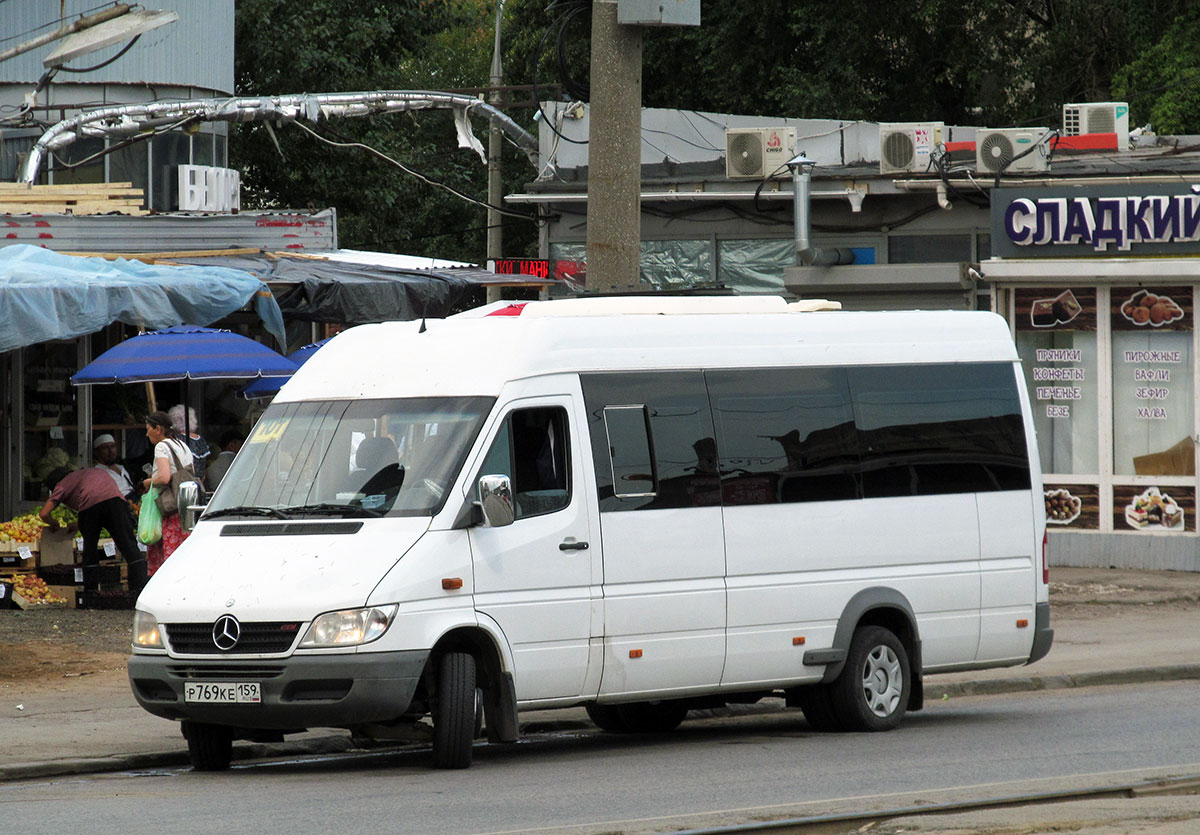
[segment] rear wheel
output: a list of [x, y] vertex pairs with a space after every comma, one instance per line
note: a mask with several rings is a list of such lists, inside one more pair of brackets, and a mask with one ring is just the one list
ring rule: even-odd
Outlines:
[[617, 706], [592, 703], [584, 707], [591, 721], [602, 730], [615, 733], [628, 733], [630, 729], [621, 716]]
[[226, 726], [192, 722], [183, 722], [182, 731], [187, 741], [189, 759], [194, 771], [223, 771], [230, 767], [232, 755], [233, 729]]
[[617, 705], [617, 713], [629, 732], [640, 733], [659, 733], [672, 731], [682, 722], [689, 710], [682, 702], [662, 701], [660, 702], [641, 702]]
[[476, 669], [474, 656], [461, 652], [447, 652], [440, 660], [437, 672], [437, 692], [433, 712], [434, 735], [433, 746], [434, 767], [448, 769], [468, 768], [471, 763], [476, 720]]
[[835, 711], [845, 729], [853, 731], [882, 731], [895, 729], [905, 714], [911, 686], [909, 661], [902, 643], [890, 630], [876, 626], [868, 626], [857, 630], [852, 639], [844, 669], [833, 685]]

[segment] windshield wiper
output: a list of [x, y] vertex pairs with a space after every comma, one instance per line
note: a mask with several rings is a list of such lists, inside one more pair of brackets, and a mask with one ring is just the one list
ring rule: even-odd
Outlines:
[[279, 519], [286, 519], [290, 518], [287, 513], [277, 508], [252, 506], [235, 506], [237, 507], [224, 508], [204, 513], [202, 518], [209, 519], [225, 516], [243, 515], [254, 516], [268, 516]]
[[382, 512], [356, 505], [351, 505], [336, 503], [316, 503], [286, 507], [282, 510], [289, 515], [295, 514], [300, 515], [306, 514], [325, 515], [379, 517], [383, 516]]

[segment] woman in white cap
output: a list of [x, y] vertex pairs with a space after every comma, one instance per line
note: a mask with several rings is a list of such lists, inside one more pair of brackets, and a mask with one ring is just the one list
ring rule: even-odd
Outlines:
[[95, 463], [96, 469], [104, 469], [114, 480], [122, 495], [127, 499], [137, 499], [138, 491], [125, 467], [117, 461], [117, 446], [113, 435], [105, 433], [96, 436], [93, 443]]

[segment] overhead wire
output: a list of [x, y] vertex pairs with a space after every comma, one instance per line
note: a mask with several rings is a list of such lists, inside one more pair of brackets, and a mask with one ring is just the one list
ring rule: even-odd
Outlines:
[[[363, 143], [351, 140], [341, 141], [332, 140], [311, 129], [300, 121], [290, 122], [320, 141], [333, 147], [358, 148], [398, 168], [408, 174], [427, 184], [444, 190], [466, 201], [485, 208], [491, 209], [508, 216], [534, 222], [543, 222], [544, 218], [537, 214], [529, 214], [494, 205], [469, 195], [448, 184], [434, 179], [393, 158], [379, 150]], [[326, 130], [336, 134], [333, 130], [326, 126]]]

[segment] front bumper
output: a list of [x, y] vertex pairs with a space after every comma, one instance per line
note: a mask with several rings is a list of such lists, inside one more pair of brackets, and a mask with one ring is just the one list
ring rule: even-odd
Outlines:
[[[393, 720], [407, 712], [430, 654], [428, 650], [339, 655], [295, 656], [279, 660], [221, 659], [182, 660], [163, 655], [132, 654], [128, 660], [128, 670], [132, 691], [139, 704], [148, 712], [167, 719], [196, 721], [252, 729], [291, 730], [314, 727], [351, 727], [363, 723]], [[188, 681], [231, 682], [260, 682], [261, 704], [201, 704], [184, 702], [184, 684]]]

